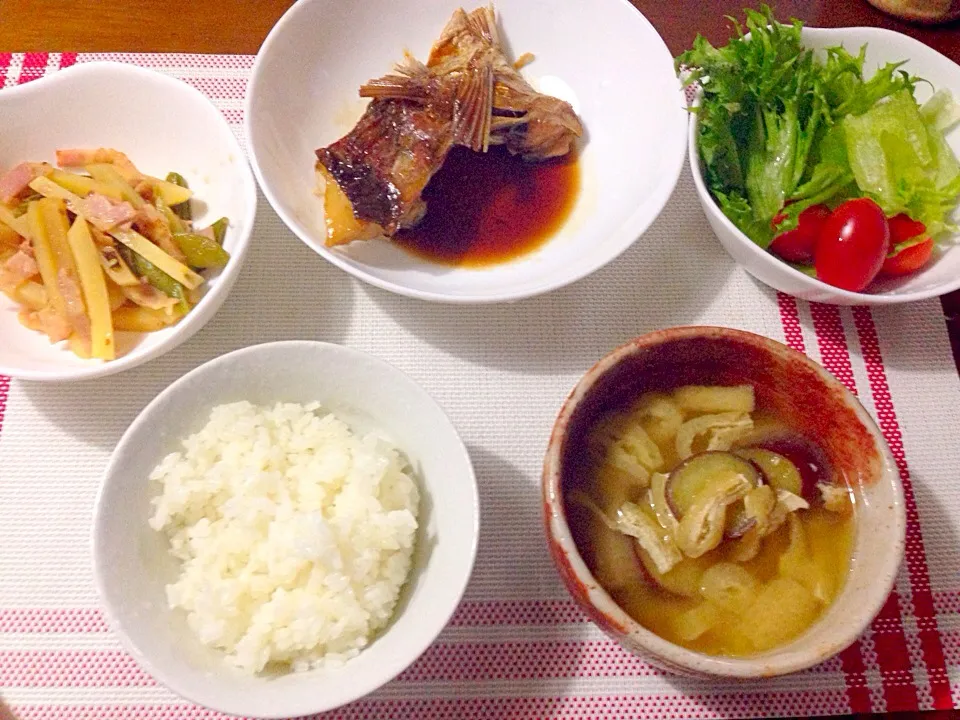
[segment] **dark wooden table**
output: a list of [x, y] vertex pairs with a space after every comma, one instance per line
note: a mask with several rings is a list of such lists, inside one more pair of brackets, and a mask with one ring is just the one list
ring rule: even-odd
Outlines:
[[[0, 0], [0, 47], [3, 51], [152, 52], [175, 52], [255, 54], [269, 30], [293, 0], [111, 0]], [[863, 0], [787, 0], [770, 3], [780, 18], [797, 17], [810, 26], [835, 27], [865, 25], [889, 28], [913, 36], [960, 64], [960, 23], [931, 27], [909, 24], [880, 13]], [[630, 0], [656, 26], [674, 55], [689, 47], [698, 31], [714, 43], [721, 43], [731, 34], [726, 15], [741, 16], [743, 7], [753, 4], [747, 0]], [[960, 372], [960, 290], [941, 299], [957, 367]], [[947, 711], [913, 714], [926, 720], [960, 716], [960, 712]], [[909, 714], [891, 714], [885, 718], [909, 718]], [[5, 716], [0, 702], [0, 720]]]

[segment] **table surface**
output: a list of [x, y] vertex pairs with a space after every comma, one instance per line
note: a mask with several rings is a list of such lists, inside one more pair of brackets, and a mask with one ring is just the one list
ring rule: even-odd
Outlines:
[[[4, 51], [167, 52], [255, 54], [269, 30], [291, 4], [291, 0], [249, 0], [227, 3], [210, 0], [114, 0], [110, 3], [70, 0], [0, 0], [0, 48]], [[834, 27], [864, 25], [888, 28], [914, 36], [960, 64], [960, 22], [931, 27], [901, 22], [874, 9], [864, 0], [789, 0], [772, 3], [778, 17], [796, 17], [813, 26]], [[745, 0], [670, 0], [630, 0], [659, 30], [674, 55], [689, 47], [698, 31], [714, 42], [721, 42], [730, 36], [730, 24], [725, 15], [741, 16]], [[960, 371], [960, 290], [941, 299], [955, 359]], [[960, 716], [959, 712], [945, 711], [915, 714], [927, 720]], [[0, 720], [10, 717], [0, 701]], [[907, 714], [893, 714], [885, 717], [911, 717]], [[224, 22], [225, 9], [233, 16]]]

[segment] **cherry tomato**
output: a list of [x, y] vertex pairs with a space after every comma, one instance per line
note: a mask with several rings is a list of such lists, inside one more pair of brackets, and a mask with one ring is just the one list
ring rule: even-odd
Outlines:
[[[933, 240], [928, 237], [923, 237], [920, 241], [901, 250], [894, 255], [886, 258], [880, 273], [891, 276], [900, 276], [914, 272], [924, 266], [931, 259], [933, 248]], [[926, 226], [921, 222], [914, 220], [905, 214], [901, 213], [888, 219], [891, 247], [895, 249], [896, 245], [926, 234]]]
[[891, 257], [887, 257], [882, 266], [881, 272], [886, 275], [897, 276], [909, 274], [918, 270], [929, 262], [933, 249], [933, 242], [931, 238], [926, 237], [920, 242], [905, 248]]
[[[769, 248], [774, 253], [786, 261], [803, 264], [812, 264], [814, 257], [814, 249], [823, 225], [831, 213], [827, 205], [819, 204], [807, 208], [800, 213], [797, 227], [775, 237]], [[780, 213], [772, 220], [775, 226], [785, 218]]]
[[815, 266], [818, 278], [827, 283], [846, 290], [857, 292], [867, 287], [880, 271], [889, 249], [890, 241], [890, 230], [882, 209], [870, 198], [857, 198], [843, 203], [834, 210], [823, 225], [815, 249]]
[[921, 222], [914, 220], [904, 213], [901, 213], [888, 219], [888, 223], [890, 231], [890, 241], [892, 246], [913, 238], [926, 232], [926, 226]]

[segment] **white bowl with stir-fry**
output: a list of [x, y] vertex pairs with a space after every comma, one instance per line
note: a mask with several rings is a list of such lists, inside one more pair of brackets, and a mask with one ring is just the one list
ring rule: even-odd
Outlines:
[[615, 350], [595, 365], [575, 388], [559, 414], [544, 462], [543, 489], [549, 547], [567, 589], [598, 625], [627, 648], [663, 668], [683, 673], [744, 678], [774, 676], [804, 669], [825, 660], [852, 644], [880, 609], [892, 587], [904, 551], [905, 517], [903, 494], [896, 465], [878, 427], [856, 398], [825, 370], [805, 356], [767, 338], [726, 328], [686, 327], [650, 333]]
[[38, 381], [69, 381], [112, 374], [155, 358], [192, 336], [216, 313], [239, 273], [254, 221], [257, 187], [239, 144], [219, 111], [197, 90], [163, 74], [116, 63], [92, 63], [77, 65], [32, 83], [0, 92], [0, 112], [5, 117], [0, 154], [0, 374]]
[[354, 5], [328, 0], [302, 0], [289, 9], [261, 46], [247, 92], [246, 124], [252, 163], [265, 196], [289, 228], [324, 259], [366, 282], [402, 295], [450, 303], [483, 303], [511, 301], [556, 289], [586, 276], [619, 256], [647, 230], [672, 194], [685, 158], [685, 105], [667, 46], [644, 16], [624, 0], [539, 3], [503, 0], [494, 3], [432, 0], [411, 5], [379, 0]]

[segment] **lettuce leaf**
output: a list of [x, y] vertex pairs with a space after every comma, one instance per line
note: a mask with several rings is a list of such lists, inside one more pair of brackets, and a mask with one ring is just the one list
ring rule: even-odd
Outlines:
[[821, 76], [821, 90], [831, 110], [831, 117], [841, 118], [847, 115], [861, 115], [885, 98], [906, 89], [912, 95], [916, 79], [898, 69], [906, 62], [889, 63], [876, 70], [869, 80], [864, 80], [863, 69], [866, 57], [866, 46], [861, 47], [857, 56], [853, 56], [841, 46], [826, 49], [826, 57]]
[[946, 89], [941, 89], [934, 94], [920, 109], [921, 116], [926, 124], [933, 127], [942, 132], [948, 131], [955, 125], [960, 122], [960, 104], [955, 101], [950, 91]]
[[860, 194], [855, 182], [848, 160], [842, 125], [835, 124], [825, 131], [815, 149], [816, 151], [810, 162], [813, 167], [808, 176], [787, 199], [786, 204], [781, 213], [782, 217], [777, 227], [777, 232], [784, 232], [797, 227], [799, 216], [804, 210], [813, 205], [830, 202], [837, 203]]
[[747, 198], [738, 190], [733, 190], [728, 193], [716, 189], [714, 196], [723, 212], [739, 229], [756, 243], [764, 248], [768, 247], [774, 236], [773, 228], [771, 223], [758, 220]]
[[937, 124], [940, 113], [928, 113], [926, 121], [912, 94], [904, 89], [859, 116], [848, 115], [843, 121], [848, 157], [857, 185], [863, 194], [874, 199], [888, 216], [904, 213], [926, 225], [928, 233], [933, 237], [953, 227], [948, 223], [948, 216], [960, 196], [960, 166]]
[[699, 35], [692, 49], [677, 58], [678, 66], [693, 68], [688, 82], [700, 82], [702, 92], [699, 113], [699, 141], [708, 186], [730, 218], [741, 228], [752, 227], [755, 242], [769, 242], [769, 225], [802, 180], [820, 125], [825, 117], [825, 100], [816, 87], [820, 70], [812, 52], [802, 47], [800, 21], [787, 25], [777, 23], [770, 8], [764, 5], [760, 11], [747, 10], [745, 27], [734, 23], [738, 35], [727, 45], [718, 49]]
[[689, 70], [687, 82], [701, 84], [698, 139], [707, 186], [725, 214], [760, 246], [767, 248], [774, 234], [772, 219], [777, 218], [776, 233], [795, 228], [801, 211], [817, 203], [835, 205], [851, 197], [871, 196], [890, 214], [903, 211], [926, 224], [932, 233], [947, 229], [947, 216], [957, 199], [956, 185], [960, 164], [943, 136], [944, 128], [960, 119], [960, 106], [939, 92], [920, 110], [913, 95], [917, 79], [900, 69], [903, 63], [888, 63], [864, 79], [865, 46], [855, 56], [842, 47], [827, 48], [821, 61], [801, 43], [801, 22], [778, 23], [768, 5], [757, 11], [748, 9], [743, 27], [733, 20], [737, 35], [724, 47], [716, 47], [698, 35], [692, 49], [677, 57], [677, 66]]

